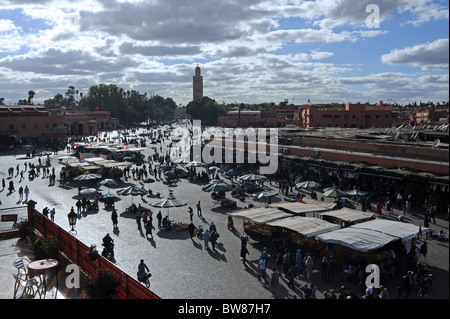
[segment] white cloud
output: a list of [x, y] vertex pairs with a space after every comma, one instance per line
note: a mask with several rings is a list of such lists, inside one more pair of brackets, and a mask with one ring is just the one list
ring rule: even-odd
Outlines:
[[417, 45], [403, 49], [397, 49], [393, 50], [389, 53], [382, 56], [380, 60], [384, 63], [393, 65], [408, 64], [421, 68], [424, 70], [444, 70], [449, 68], [449, 39], [440, 39], [432, 42]]
[[[409, 75], [392, 71], [395, 65], [408, 64], [427, 70], [435, 69], [439, 73], [448, 68], [448, 61], [443, 58], [445, 43], [435, 42], [394, 50], [383, 56], [383, 73], [376, 74], [376, 70], [367, 71], [375, 62], [354, 64], [346, 58], [357, 54], [363, 44], [380, 48], [385, 35], [398, 36], [398, 29], [390, 29], [385, 23], [392, 15], [413, 17], [410, 23], [390, 21], [411, 28], [411, 23], [419, 31], [423, 22], [433, 23], [445, 19], [442, 4], [435, 4], [430, 0], [360, 0], [188, 0], [0, 0], [0, 10], [7, 13], [0, 21], [0, 69], [5, 76], [0, 82], [1, 94], [9, 98], [14, 91], [16, 101], [32, 88], [37, 94], [34, 102], [41, 102], [45, 99], [64, 92], [70, 84], [85, 92], [92, 84], [113, 83], [123, 88], [155, 93], [173, 98], [178, 103], [188, 104], [192, 96], [192, 75], [196, 64], [200, 63], [204, 77], [205, 94], [219, 101], [257, 103], [295, 98], [296, 102], [310, 98], [321, 102], [371, 99], [370, 95], [389, 95], [393, 87], [399, 87], [398, 96], [405, 93], [405, 99], [414, 96], [433, 96], [442, 101], [449, 94], [441, 92], [443, 87], [448, 87], [448, 76], [423, 72], [419, 75]], [[364, 24], [367, 16], [366, 6], [374, 2], [380, 7], [381, 21], [380, 29], [370, 29]], [[8, 17], [8, 10], [16, 10]], [[22, 27], [20, 20], [28, 23]]]

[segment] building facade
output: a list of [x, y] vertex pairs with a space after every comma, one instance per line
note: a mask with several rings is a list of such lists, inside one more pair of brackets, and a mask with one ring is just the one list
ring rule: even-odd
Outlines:
[[239, 127], [243, 128], [252, 127], [256, 128], [259, 127], [284, 127], [286, 124], [286, 118], [283, 116], [277, 118], [277, 112], [273, 110], [266, 111], [252, 110], [242, 110], [240, 111], [230, 111], [224, 116], [218, 117], [217, 122], [218, 126], [225, 127]]
[[362, 104], [353, 104], [347, 103], [344, 109], [318, 109], [311, 107], [302, 107], [300, 111], [301, 119], [301, 126], [305, 128], [333, 127], [348, 128], [357, 128], [361, 129], [373, 127], [388, 127], [395, 123], [398, 119], [398, 112], [393, 111], [392, 105], [384, 105], [382, 101], [378, 105]]
[[201, 70], [199, 66], [197, 64], [197, 66], [195, 69], [195, 74], [193, 77], [193, 100], [201, 99], [203, 96], [203, 77], [201, 74]]
[[82, 111], [54, 110], [49, 110], [40, 105], [18, 105], [10, 106], [0, 105], [0, 144], [13, 144], [20, 141], [25, 142], [38, 138], [53, 139], [58, 139], [73, 135], [87, 135], [96, 134], [100, 131], [105, 130], [116, 129], [120, 126], [118, 119], [112, 118], [109, 111], [86, 112]]

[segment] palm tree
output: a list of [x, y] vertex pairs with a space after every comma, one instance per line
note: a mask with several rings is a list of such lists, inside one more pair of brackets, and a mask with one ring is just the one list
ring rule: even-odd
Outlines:
[[28, 105], [31, 105], [32, 103], [32, 99], [33, 99], [35, 94], [37, 94], [32, 90], [31, 89], [28, 93]]

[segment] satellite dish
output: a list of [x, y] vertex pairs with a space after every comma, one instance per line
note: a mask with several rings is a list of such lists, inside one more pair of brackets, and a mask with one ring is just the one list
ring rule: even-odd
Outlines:
[[436, 139], [433, 143], [433, 148], [437, 148], [440, 144], [440, 140], [438, 139]]

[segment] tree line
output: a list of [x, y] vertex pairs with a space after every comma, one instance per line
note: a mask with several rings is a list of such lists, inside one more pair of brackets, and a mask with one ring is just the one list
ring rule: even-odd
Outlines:
[[50, 107], [63, 106], [67, 109], [75, 109], [87, 111], [110, 111], [112, 117], [119, 118], [120, 122], [124, 124], [129, 124], [136, 123], [148, 120], [158, 120], [171, 119], [177, 106], [175, 102], [170, 98], [165, 98], [158, 95], [152, 95], [150, 96], [146, 93], [142, 94], [135, 90], [125, 90], [113, 84], [98, 84], [90, 87], [86, 95], [80, 94], [72, 85], [64, 95], [58, 93], [54, 98], [43, 101], [45, 105]]

